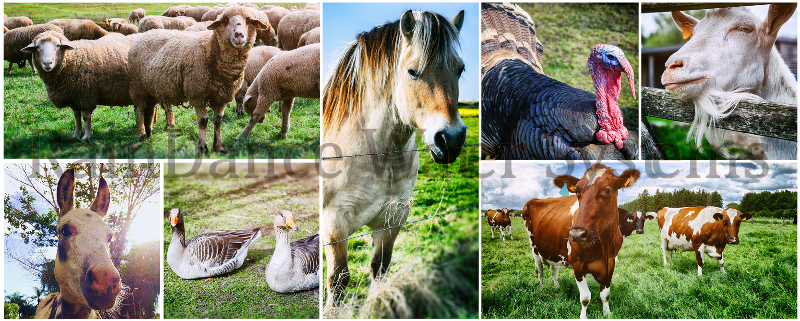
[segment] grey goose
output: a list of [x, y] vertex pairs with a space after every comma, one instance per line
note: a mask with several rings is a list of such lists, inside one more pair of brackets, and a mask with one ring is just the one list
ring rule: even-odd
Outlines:
[[319, 233], [301, 239], [294, 242], [289, 243], [289, 234], [291, 230], [299, 231], [292, 214], [289, 210], [282, 210], [275, 216], [274, 229], [276, 237], [276, 243], [275, 250], [269, 262], [265, 271], [267, 283], [273, 291], [281, 293], [291, 293], [319, 287], [320, 266], [319, 262], [320, 248]]

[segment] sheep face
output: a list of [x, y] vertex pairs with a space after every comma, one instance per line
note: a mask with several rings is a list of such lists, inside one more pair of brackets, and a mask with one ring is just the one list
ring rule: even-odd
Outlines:
[[236, 48], [242, 48], [246, 46], [252, 46], [255, 41], [257, 29], [263, 29], [267, 27], [260, 21], [252, 17], [245, 7], [234, 7], [225, 10], [212, 24], [208, 26], [209, 31], [213, 29], [219, 40], [220, 33], [223, 39], [229, 40], [232, 46]]
[[48, 31], [37, 36], [30, 45], [22, 49], [23, 52], [33, 54], [34, 65], [38, 63], [41, 69], [46, 72], [50, 72], [59, 68], [63, 60], [65, 51], [73, 48], [65, 37], [53, 31]]

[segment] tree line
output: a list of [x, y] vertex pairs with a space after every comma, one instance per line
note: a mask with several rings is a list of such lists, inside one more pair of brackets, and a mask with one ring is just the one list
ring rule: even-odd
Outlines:
[[[656, 191], [652, 196], [649, 191], [645, 190], [634, 200], [618, 206], [629, 211], [656, 212], [666, 207], [677, 208], [699, 206], [708, 206], [723, 207], [723, 198], [717, 191], [709, 192], [705, 190], [695, 191], [682, 189], [669, 192]], [[797, 212], [797, 192], [785, 190], [772, 191], [750, 192], [745, 194], [740, 203], [728, 203], [725, 207], [732, 206], [743, 212], [749, 212], [756, 217], [762, 217], [785, 218], [795, 216]]]

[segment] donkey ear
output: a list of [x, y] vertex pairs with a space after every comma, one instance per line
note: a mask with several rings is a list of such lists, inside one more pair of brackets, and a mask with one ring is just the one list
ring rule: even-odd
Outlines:
[[767, 18], [762, 24], [762, 29], [767, 36], [773, 39], [776, 38], [781, 26], [791, 18], [797, 7], [797, 3], [781, 3], [777, 4], [770, 4]]
[[459, 32], [462, 28], [464, 20], [464, 10], [461, 10], [458, 15], [455, 16], [451, 22], [456, 27]]
[[416, 26], [416, 21], [413, 14], [412, 10], [407, 10], [403, 15], [400, 21], [401, 30], [403, 34], [407, 39], [411, 39], [413, 35], [414, 30]]
[[683, 35], [683, 39], [688, 39], [693, 33], [693, 28], [697, 25], [698, 21], [697, 19], [691, 16], [687, 15], [680, 11], [672, 11], [673, 20], [676, 24], [678, 28], [682, 30]]
[[108, 185], [105, 179], [101, 176], [96, 197], [95, 198], [89, 209], [94, 212], [98, 214], [104, 219], [107, 213], [110, 203], [110, 194]]
[[59, 218], [73, 209], [75, 205], [74, 194], [75, 182], [74, 173], [74, 169], [67, 169], [62, 175], [59, 180], [57, 187], [57, 203], [60, 209]]

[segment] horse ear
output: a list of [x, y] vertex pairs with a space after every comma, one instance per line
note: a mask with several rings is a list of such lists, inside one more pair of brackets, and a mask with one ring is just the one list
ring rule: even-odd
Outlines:
[[696, 25], [699, 21], [697, 19], [691, 16], [687, 15], [680, 11], [672, 11], [672, 17], [678, 28], [682, 30], [683, 35], [683, 39], [687, 39], [693, 34], [693, 30]]
[[[778, 4], [770, 4], [767, 18], [762, 24], [762, 30], [764, 30], [766, 36], [774, 40], [776, 38], [781, 26], [791, 18], [797, 7], [797, 3], [780, 3]], [[770, 47], [773, 45], [770, 42]]]
[[412, 10], [407, 10], [403, 15], [400, 21], [401, 30], [403, 34], [407, 39], [411, 39], [413, 35], [414, 30], [416, 26], [416, 21], [413, 14]]
[[74, 196], [75, 181], [74, 174], [74, 169], [67, 169], [61, 176], [58, 183], [57, 188], [57, 203], [60, 209], [59, 218], [73, 209], [75, 205]]
[[461, 10], [458, 15], [451, 20], [451, 23], [456, 27], [459, 32], [462, 28], [464, 20], [464, 10]]
[[107, 213], [110, 203], [110, 193], [108, 185], [105, 179], [101, 177], [99, 182], [97, 194], [94, 200], [89, 209], [94, 212], [98, 214], [104, 219]]

